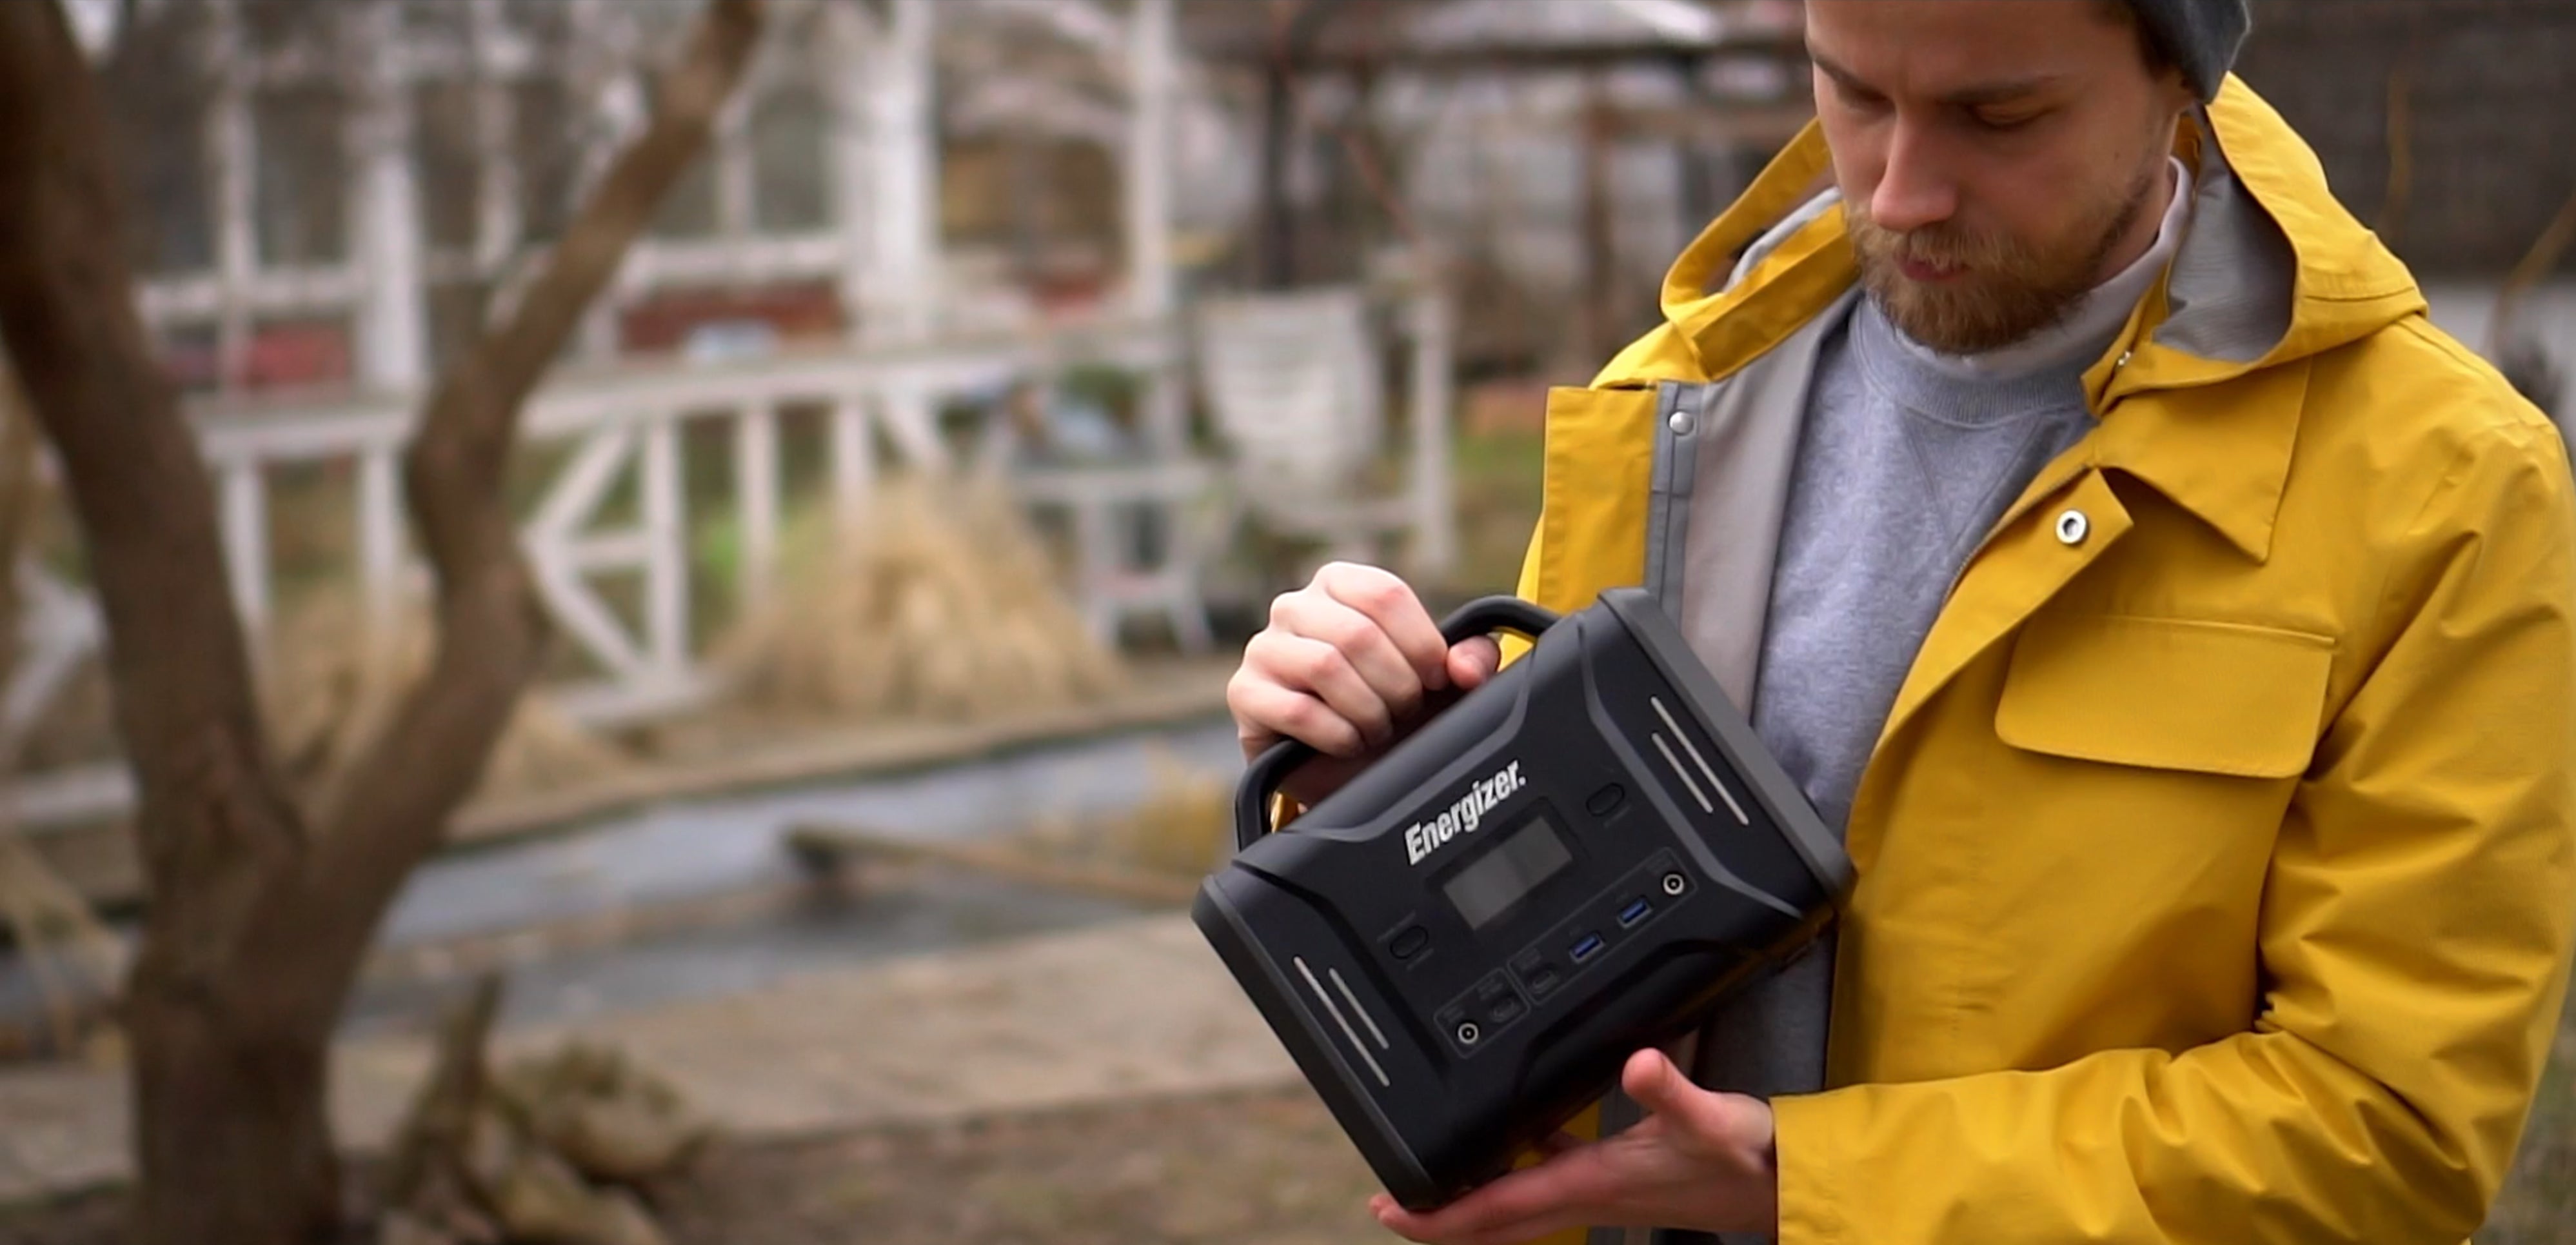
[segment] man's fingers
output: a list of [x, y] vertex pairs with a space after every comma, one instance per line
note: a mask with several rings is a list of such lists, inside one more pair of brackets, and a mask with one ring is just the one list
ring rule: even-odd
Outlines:
[[1398, 1209], [1391, 1214], [1381, 1213], [1378, 1217], [1381, 1226], [1398, 1235], [1428, 1245], [1521, 1245], [1570, 1229], [1594, 1226], [1578, 1215], [1560, 1210], [1513, 1221], [1492, 1223], [1469, 1229], [1445, 1229], [1429, 1226], [1429, 1221]]
[[1309, 692], [1358, 731], [1364, 746], [1371, 746], [1387, 738], [1392, 732], [1392, 714], [1385, 700], [1353, 664], [1348, 655], [1328, 641], [1278, 632], [1265, 647], [1263, 662], [1286, 688]]
[[1446, 665], [1450, 681], [1461, 689], [1472, 690], [1491, 678], [1500, 666], [1500, 652], [1498, 643], [1490, 636], [1476, 636], [1467, 639], [1448, 650]]
[[1426, 686], [1423, 676], [1377, 619], [1355, 608], [1332, 599], [1309, 597], [1277, 616], [1278, 625], [1298, 635], [1325, 641], [1341, 653], [1386, 706], [1391, 720], [1409, 719], [1420, 707]]
[[[1304, 742], [1327, 754], [1350, 757], [1368, 746], [1362, 727], [1313, 684], [1319, 678], [1340, 688], [1344, 699], [1374, 699], [1357, 676], [1323, 643], [1265, 631], [1248, 645], [1245, 669], [1229, 687], [1229, 705], [1241, 723]], [[1265, 746], [1262, 741], [1246, 737], [1247, 748]]]
[[1634, 1052], [1622, 1070], [1622, 1088], [1647, 1112], [1695, 1148], [1720, 1150], [1741, 1156], [1767, 1153], [1773, 1141], [1762, 1111], [1745, 1109], [1751, 1100], [1705, 1089], [1691, 1082], [1661, 1050], [1650, 1049]]
[[[1528, 1239], [1561, 1228], [1593, 1222], [1610, 1209], [1608, 1199], [1615, 1190], [1610, 1173], [1602, 1166], [1600, 1145], [1591, 1143], [1557, 1155], [1535, 1166], [1511, 1172], [1428, 1215], [1418, 1215], [1391, 1204], [1379, 1214], [1381, 1223], [1411, 1239], [1444, 1243]], [[1512, 1235], [1526, 1229], [1528, 1236]]]
[[1451, 682], [1445, 659], [1449, 646], [1414, 590], [1397, 576], [1380, 568], [1348, 563], [1332, 563], [1318, 571], [1313, 581], [1327, 596], [1372, 620], [1403, 658], [1422, 687], [1433, 690], [1444, 688]]

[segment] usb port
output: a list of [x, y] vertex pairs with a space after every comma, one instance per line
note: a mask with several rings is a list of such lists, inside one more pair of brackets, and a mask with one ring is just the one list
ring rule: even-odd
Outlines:
[[1590, 958], [1602, 950], [1605, 944], [1604, 939], [1597, 933], [1583, 935], [1570, 949], [1569, 954], [1575, 962], [1580, 963]]
[[1623, 928], [1633, 926], [1647, 917], [1651, 911], [1650, 904], [1644, 897], [1640, 896], [1631, 899], [1619, 912], [1618, 919]]

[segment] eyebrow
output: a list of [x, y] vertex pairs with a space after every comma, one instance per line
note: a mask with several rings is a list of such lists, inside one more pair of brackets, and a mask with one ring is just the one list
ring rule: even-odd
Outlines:
[[[2065, 74], [2043, 73], [2024, 77], [1973, 85], [1943, 93], [1938, 102], [1951, 106], [1972, 107], [2008, 102], [2037, 93], [2063, 80]], [[1885, 94], [1810, 45], [1809, 58], [1840, 86], [1857, 89], [1872, 94]]]

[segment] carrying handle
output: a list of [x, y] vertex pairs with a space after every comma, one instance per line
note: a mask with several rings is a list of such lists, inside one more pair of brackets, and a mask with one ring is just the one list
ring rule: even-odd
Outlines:
[[[1252, 760], [1238, 782], [1235, 803], [1235, 830], [1238, 851], [1248, 847], [1268, 831], [1268, 802], [1288, 773], [1318, 755], [1315, 749], [1304, 742], [1291, 739], [1277, 743]], [[1559, 620], [1556, 613], [1512, 595], [1478, 597], [1459, 608], [1440, 624], [1444, 641], [1453, 646], [1468, 638], [1501, 630], [1514, 631], [1534, 639]]]

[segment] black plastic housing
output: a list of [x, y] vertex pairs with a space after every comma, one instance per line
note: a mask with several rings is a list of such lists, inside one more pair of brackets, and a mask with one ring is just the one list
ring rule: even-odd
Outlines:
[[1559, 619], [1507, 597], [1470, 603], [1443, 628], [1453, 639], [1499, 626], [1536, 633], [1534, 648], [1275, 835], [1261, 831], [1271, 790], [1310, 750], [1287, 744], [1253, 762], [1237, 794], [1239, 852], [1201, 886], [1192, 917], [1391, 1194], [1414, 1210], [1437, 1207], [1507, 1170], [1514, 1157], [1610, 1089], [1629, 1054], [1692, 1030], [1714, 1002], [1815, 936], [1849, 888], [1853, 868], [1839, 845], [1653, 599], [1640, 589], [1611, 589], [1593, 606]]

